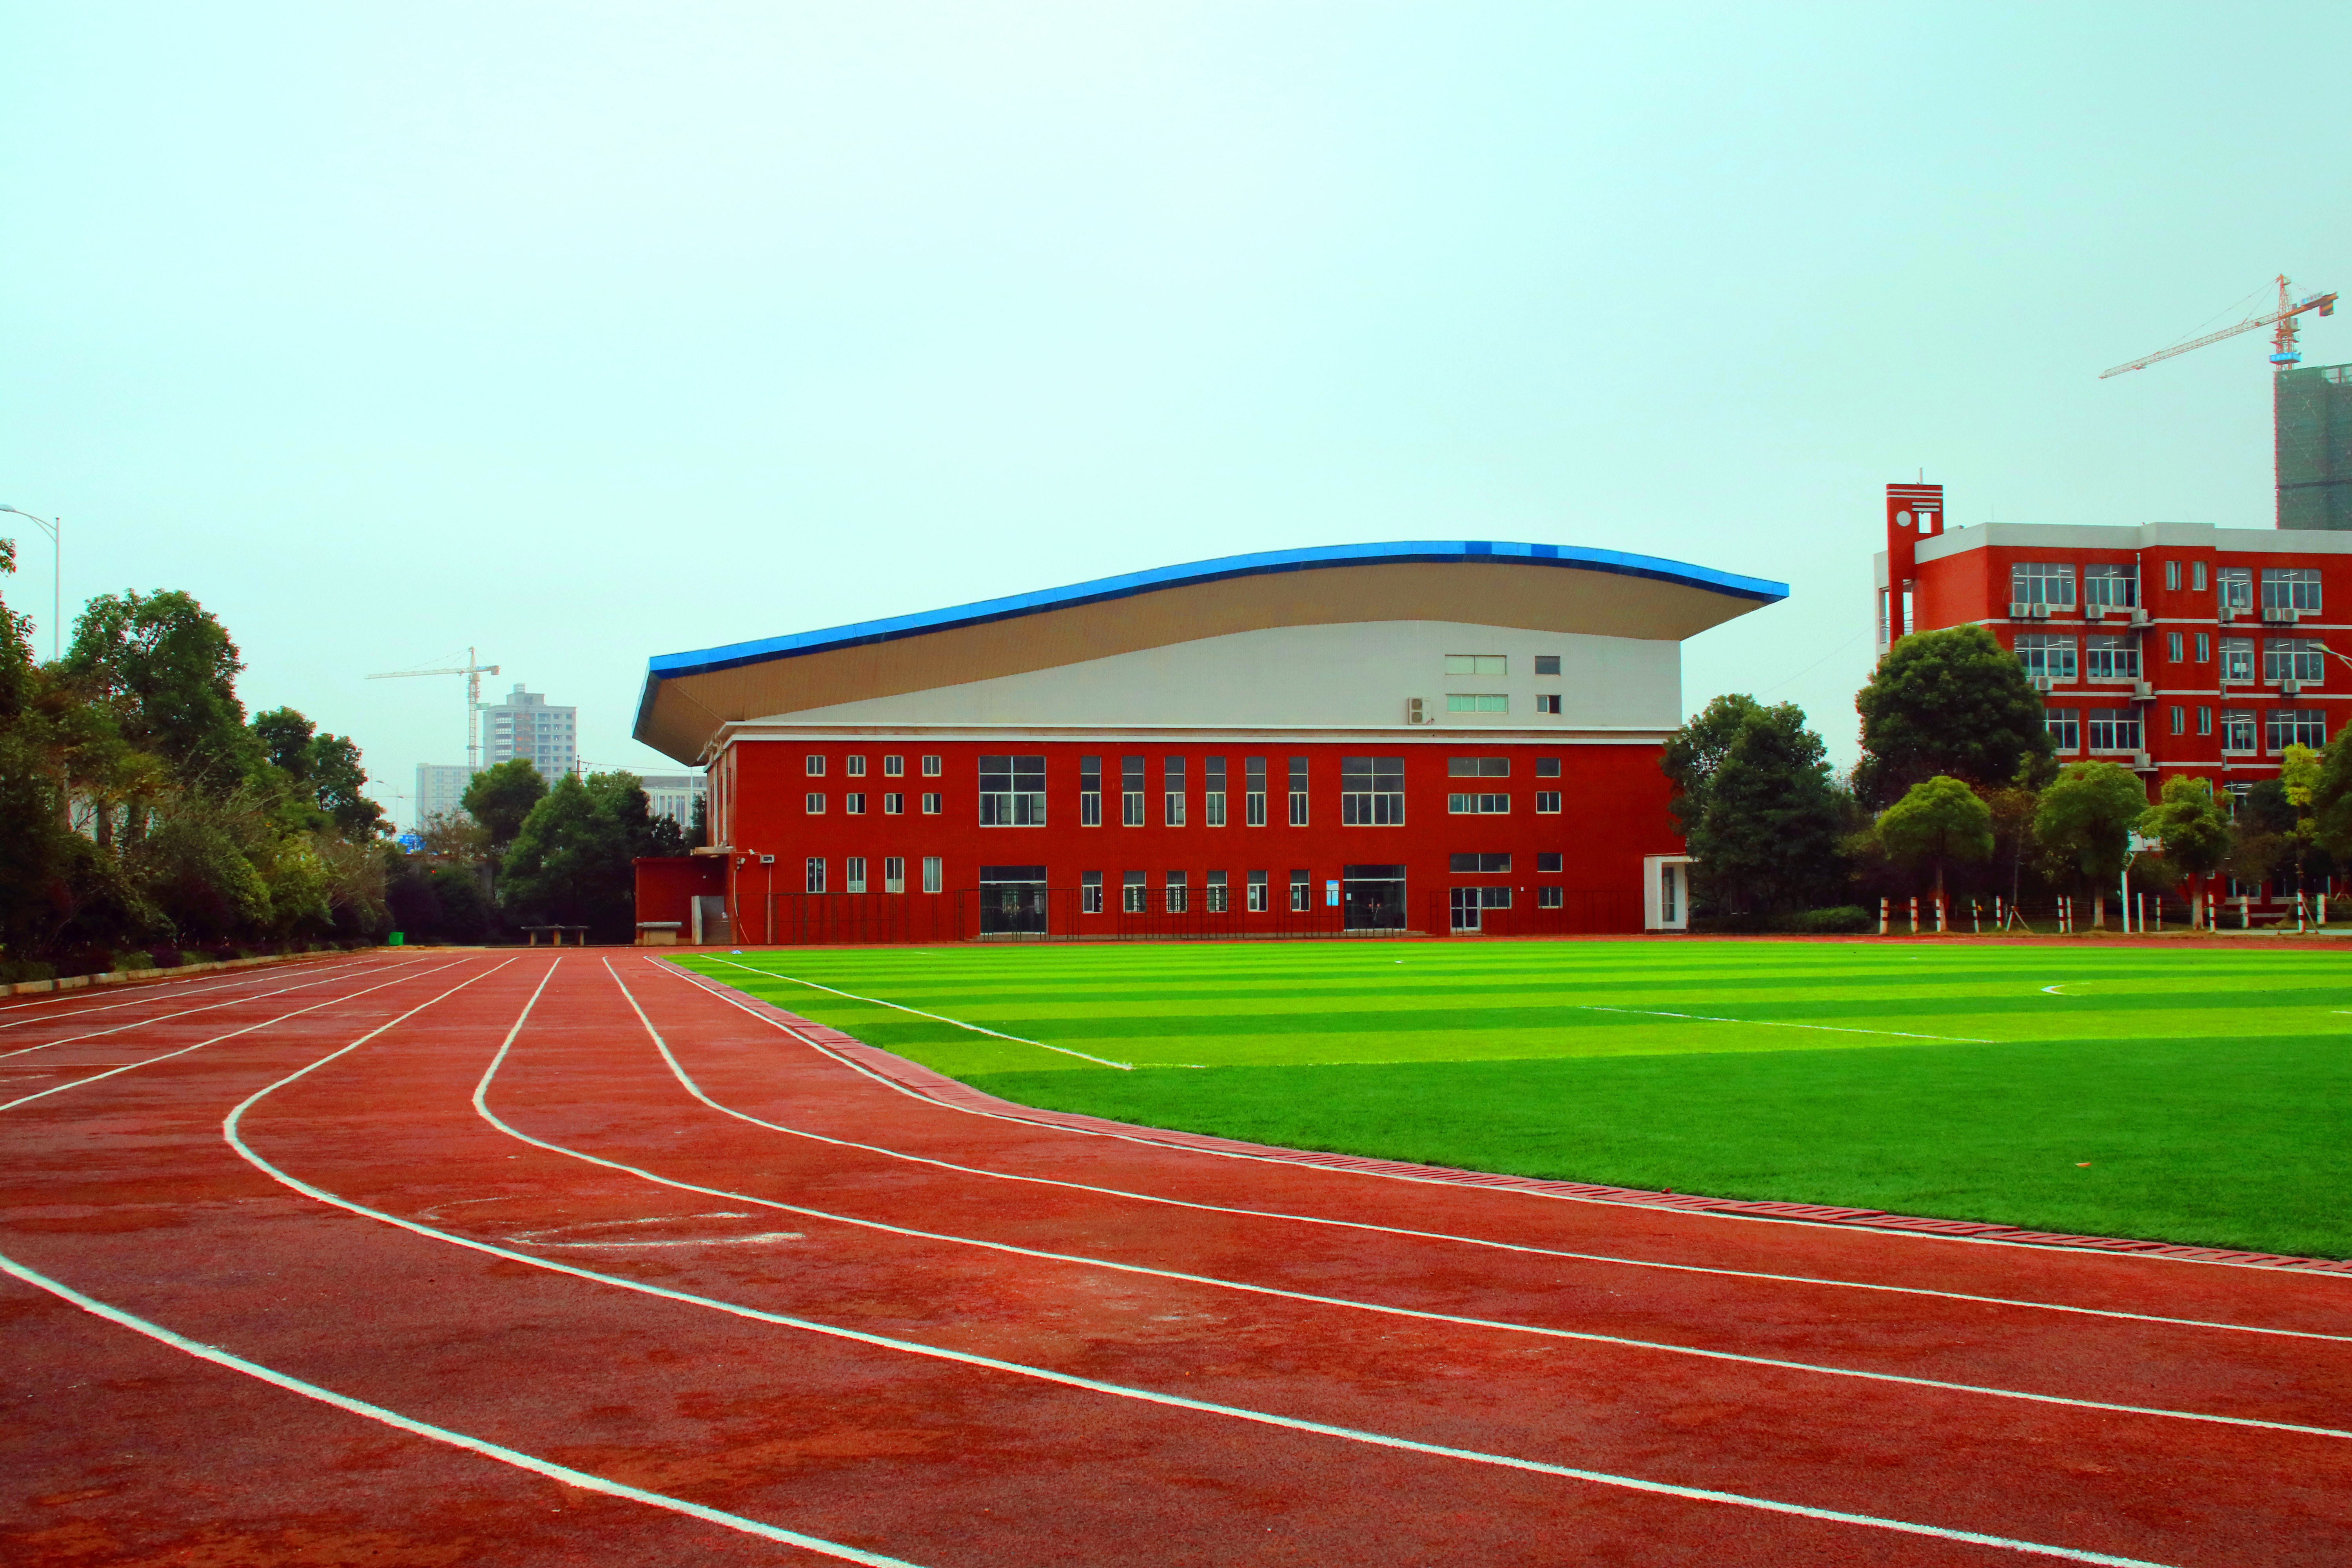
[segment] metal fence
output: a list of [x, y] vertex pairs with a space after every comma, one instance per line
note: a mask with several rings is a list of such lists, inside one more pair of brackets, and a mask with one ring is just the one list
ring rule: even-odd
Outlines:
[[1015, 885], [968, 889], [940, 894], [812, 894], [778, 892], [765, 896], [764, 928], [758, 899], [746, 899], [734, 940], [762, 945], [916, 944], [962, 942], [1212, 941], [1383, 937], [1422, 934], [1397, 929], [1349, 929], [1345, 909], [1318, 905], [1301, 910], [1287, 908], [1287, 887], [1272, 889], [1281, 906], [1254, 912], [1229, 900], [1225, 909], [1212, 909], [1205, 889], [1191, 889], [1171, 907], [1164, 889], [1146, 889], [1137, 907], [1129, 907], [1124, 889], [1053, 888]]
[[1643, 929], [1643, 897], [1637, 890], [1556, 889], [1562, 901], [1551, 907], [1527, 903], [1517, 896], [1509, 907], [1486, 907], [1461, 898], [1459, 894], [1486, 892], [1486, 889], [1442, 889], [1425, 894], [1423, 930], [1433, 936], [1541, 937], [1637, 933]]

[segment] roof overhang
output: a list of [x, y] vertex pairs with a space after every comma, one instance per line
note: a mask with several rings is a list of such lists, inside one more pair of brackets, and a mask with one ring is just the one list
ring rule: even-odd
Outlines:
[[923, 613], [651, 658], [635, 731], [636, 739], [685, 763], [699, 763], [721, 726], [732, 722], [1005, 676], [1229, 634], [1281, 626], [1387, 621], [1445, 621], [1654, 640], [1680, 640], [1788, 595], [1786, 584], [1628, 552], [1520, 542], [1415, 541], [1262, 552], [1173, 566]]

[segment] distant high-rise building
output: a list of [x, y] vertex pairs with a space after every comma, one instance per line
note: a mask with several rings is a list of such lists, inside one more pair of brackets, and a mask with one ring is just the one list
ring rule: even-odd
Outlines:
[[687, 827], [691, 827], [694, 802], [706, 798], [707, 782], [702, 773], [661, 774], [649, 773], [640, 775], [640, 783], [648, 797], [651, 816], [669, 818]]
[[2276, 526], [2281, 529], [2352, 531], [2352, 363], [2290, 369], [2273, 375], [2276, 468]]
[[436, 816], [463, 813], [462, 796], [475, 771], [463, 765], [420, 763], [416, 771], [415, 810], [413, 826], [421, 828]]
[[518, 757], [531, 762], [543, 777], [551, 782], [577, 769], [576, 708], [549, 706], [541, 694], [529, 692], [518, 682], [503, 701], [484, 704], [480, 716], [485, 766], [494, 766]]

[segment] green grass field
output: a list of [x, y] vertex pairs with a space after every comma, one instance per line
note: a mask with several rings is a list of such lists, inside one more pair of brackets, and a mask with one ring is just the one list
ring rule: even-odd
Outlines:
[[[1299, 942], [772, 951], [685, 960], [697, 970], [1013, 1101], [1285, 1145], [1694, 1193], [1838, 1204], [2083, 1232], [2328, 1256], [2352, 1256], [2352, 952], [2106, 948], [2093, 942], [1799, 942], [1693, 940], [1682, 942]], [[1129, 1071], [829, 993], [807, 981], [1123, 1064]]]

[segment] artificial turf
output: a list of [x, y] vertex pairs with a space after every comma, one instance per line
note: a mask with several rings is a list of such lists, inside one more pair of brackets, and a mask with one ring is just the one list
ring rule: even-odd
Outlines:
[[[2336, 1257], [2352, 1256], [2352, 954], [2324, 949], [2120, 948], [2084, 942], [1687, 941], [1665, 942], [1390, 942], [769, 951], [685, 960], [701, 972], [1016, 1102], [1284, 1145], [1675, 1191], [1843, 1205], [2063, 1230]], [[900, 1009], [937, 1014], [1040, 1045], [987, 1036]]]

